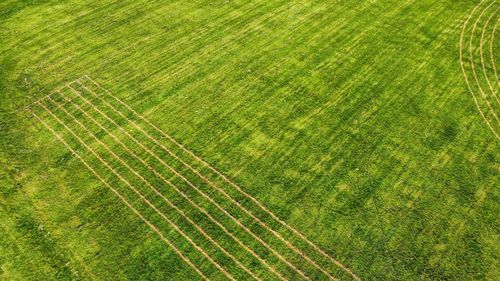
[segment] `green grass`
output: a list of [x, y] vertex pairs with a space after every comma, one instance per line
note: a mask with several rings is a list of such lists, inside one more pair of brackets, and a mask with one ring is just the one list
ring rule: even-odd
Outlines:
[[[191, 280], [200, 278], [72, 154], [30, 114], [17, 110], [71, 81], [87, 74], [235, 182], [265, 205], [365, 280], [499, 280], [499, 228], [500, 146], [476, 108], [460, 70], [459, 43], [463, 23], [478, 1], [285, 1], [281, 0], [145, 1], [7, 1], [0, 4], [0, 280]], [[51, 116], [36, 106], [35, 111], [70, 143], [100, 174], [127, 197], [212, 279], [222, 279], [221, 273], [146, 206]], [[261, 228], [169, 155], [157, 148], [153, 151], [200, 187], [313, 277], [325, 278]], [[246, 253], [171, 190], [164, 192], [221, 243], [264, 278], [273, 276]], [[147, 187], [74, 122], [54, 105], [50, 108], [120, 172], [146, 193]], [[260, 254], [267, 251], [171, 172], [164, 173]], [[239, 279], [248, 277], [177, 214], [171, 218]], [[141, 121], [139, 125], [220, 186], [224, 182]], [[75, 106], [68, 106], [106, 145], [123, 153], [123, 147], [79, 112]], [[95, 103], [146, 145], [154, 147], [153, 143], [102, 102]], [[107, 121], [105, 127], [155, 166], [162, 166]], [[125, 160], [159, 187], [162, 182], [128, 154]], [[265, 258], [289, 279], [299, 278], [271, 254]], [[256, 214], [281, 232], [286, 239], [303, 244], [257, 209]], [[146, 195], [168, 215], [176, 213], [151, 193]], [[101, 122], [106, 120], [80, 99], [77, 103]], [[331, 265], [327, 269], [344, 280], [351, 280], [346, 273]], [[224, 187], [245, 206], [254, 206], [228, 187]], [[76, 98], [75, 94], [66, 88], [61, 93]], [[307, 253], [319, 258], [310, 248]]]

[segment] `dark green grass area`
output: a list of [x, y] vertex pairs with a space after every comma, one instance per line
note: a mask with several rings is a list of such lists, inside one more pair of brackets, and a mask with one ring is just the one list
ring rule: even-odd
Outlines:
[[[0, 280], [194, 280], [200, 277], [169, 248], [46, 129], [30, 113], [18, 110], [57, 88], [87, 74], [248, 191], [294, 228], [299, 230], [365, 280], [499, 280], [499, 230], [500, 145], [479, 115], [460, 72], [459, 40], [463, 22], [478, 1], [298, 1], [292, 0], [86, 1], [8, 1], [0, 3]], [[159, 218], [154, 218], [168, 236], [215, 280], [221, 275]], [[62, 134], [83, 157], [116, 187], [122, 184], [67, 132]], [[85, 121], [101, 140], [117, 150], [123, 148], [95, 124]], [[227, 219], [225, 223], [260, 253], [266, 251]], [[113, 158], [90, 135], [81, 130], [77, 132], [107, 159]], [[147, 155], [111, 124], [105, 126], [141, 155]], [[198, 184], [204, 184], [167, 154], [160, 155]], [[60, 133], [65, 129], [38, 107], [34, 110]], [[173, 218], [196, 239], [203, 240], [181, 217]], [[225, 243], [231, 242], [217, 229], [211, 229], [208, 221], [201, 225]], [[224, 215], [200, 197], [195, 199], [217, 217]], [[171, 196], [194, 217], [200, 216], [180, 197]], [[103, 104], [97, 103], [126, 128], [133, 128]], [[101, 121], [106, 120], [80, 100], [79, 105]], [[207, 242], [203, 245], [217, 259], [225, 260]], [[140, 171], [158, 185], [161, 181], [144, 168]], [[153, 217], [153, 212], [135, 200], [132, 204]], [[206, 175], [220, 181], [203, 166], [192, 162]], [[351, 280], [343, 272], [330, 269], [345, 280]], [[68, 122], [72, 119], [60, 111], [53, 111]], [[172, 174], [166, 174], [177, 184], [183, 183]], [[252, 221], [235, 211], [250, 226]], [[207, 186], [202, 186], [209, 194], [217, 194]], [[273, 265], [282, 266], [276, 259], [269, 259]], [[66, 88], [61, 94], [74, 97]], [[119, 171], [132, 177], [125, 167]], [[270, 245], [282, 245], [269, 238]], [[154, 145], [138, 133], [146, 144]], [[170, 149], [177, 148], [163, 139]], [[237, 256], [243, 250], [234, 247]]]

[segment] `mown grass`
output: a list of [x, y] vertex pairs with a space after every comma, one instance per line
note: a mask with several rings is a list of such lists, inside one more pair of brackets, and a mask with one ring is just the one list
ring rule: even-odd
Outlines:
[[[7, 280], [74, 279], [191, 280], [198, 277], [51, 135], [28, 114], [16, 110], [67, 82], [88, 74], [203, 158], [228, 175], [285, 220], [344, 263], [364, 280], [494, 280], [500, 278], [498, 231], [499, 146], [477, 112], [462, 77], [458, 57], [458, 42], [463, 21], [478, 1], [244, 1], [78, 1], [10, 1], [0, 4], [0, 187], [0, 276]], [[87, 135], [86, 140], [96, 149], [99, 144]], [[113, 141], [100, 131], [102, 140]], [[201, 256], [192, 250], [193, 259]]]

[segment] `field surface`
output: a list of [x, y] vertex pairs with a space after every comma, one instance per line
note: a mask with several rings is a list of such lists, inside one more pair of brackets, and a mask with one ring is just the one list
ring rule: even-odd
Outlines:
[[8, 0], [0, 2], [0, 280], [500, 280], [500, 85], [496, 68], [500, 3], [496, 1], [371, 0], [347, 1], [244, 0], [102, 1]]

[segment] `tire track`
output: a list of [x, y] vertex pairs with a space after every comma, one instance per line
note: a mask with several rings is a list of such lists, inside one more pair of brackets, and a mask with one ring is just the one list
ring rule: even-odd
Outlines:
[[[58, 117], [49, 109], [42, 103], [37, 103], [48, 113], [72, 135], [76, 139], [96, 157], [116, 176], [131, 189], [150, 207], [168, 223], [196, 249], [204, 256], [218, 269], [230, 280], [236, 281], [236, 279], [223, 268], [215, 261], [199, 246], [162, 212], [154, 205], [141, 193], [127, 180], [121, 175], [113, 168], [98, 154], [89, 146], [70, 128]], [[102, 145], [102, 143], [95, 135], [91, 134], [92, 137]], [[116, 157], [116, 153], [109, 151], [112, 155]], [[133, 171], [130, 167], [122, 162], [126, 167]]]
[[497, 114], [496, 113], [495, 108], [493, 108], [490, 102], [481, 85], [481, 83], [476, 71], [475, 67], [474, 58], [474, 36], [476, 32], [477, 28], [478, 25], [484, 15], [492, 6], [497, 1], [494, 1], [488, 5], [481, 13], [475, 22], [473, 26], [472, 33], [470, 37], [469, 44], [469, 62], [470, 62], [473, 75], [475, 81], [481, 94], [489, 109], [498, 123], [500, 123], [500, 119], [499, 119]]
[[47, 128], [73, 155], [82, 162], [87, 169], [107, 187], [131, 210], [147, 225], [159, 236], [161, 240], [174, 250], [175, 253], [185, 262], [204, 280], [209, 281], [210, 279], [190, 260], [185, 256], [182, 253], [171, 241], [167, 239], [155, 225], [150, 222], [136, 209], [132, 206], [130, 202], [98, 174], [79, 154], [75, 152], [63, 138], [58, 134], [30, 108], [29, 110], [41, 124]]
[[[167, 198], [156, 188], [148, 181], [136, 171], [132, 168], [120, 157], [116, 154], [112, 153], [116, 158], [130, 170], [133, 170], [134, 175], [135, 175], [160, 197], [172, 208], [175, 210], [204, 236], [208, 240], [218, 248], [222, 252], [227, 256], [231, 258], [237, 265], [251, 276], [256, 280], [262, 280], [258, 278], [225, 249], [221, 246], [197, 224], [184, 213], [179, 207], [174, 204]], [[48, 99], [63, 111], [83, 129], [88, 133], [109, 151], [113, 151], [109, 147], [103, 143], [81, 122], [71, 113], [52, 99], [49, 97]], [[104, 127], [94, 119], [92, 119], [95, 123], [123, 147], [127, 153], [131, 154], [135, 158], [148, 167], [150, 167], [144, 161], [138, 157], [136, 153], [132, 152], [128, 147], [115, 136], [113, 135]], [[83, 111], [81, 111], [85, 114], [89, 114]], [[85, 115], [89, 117], [89, 115]]]
[[500, 137], [492, 125], [479, 105], [479, 101], [473, 89], [466, 71], [464, 61], [464, 39], [465, 35], [468, 25], [472, 18], [475, 13], [484, 2], [486, 0], [482, 0], [479, 4], [475, 6], [471, 13], [468, 16], [464, 23], [460, 37], [459, 46], [459, 60], [463, 76], [465, 80], [468, 89], [480, 114], [487, 125], [498, 141], [500, 141]]
[[496, 65], [496, 61], [494, 57], [494, 41], [497, 28], [499, 21], [498, 19], [497, 21], [492, 32], [490, 44], [490, 53], [492, 65], [494, 72], [496, 81], [499, 86], [500, 84], [500, 83], [497, 72]]
[[[304, 236], [302, 233], [290, 226], [261, 203], [254, 197], [246, 192], [240, 187], [230, 180], [222, 173], [202, 159], [186, 148], [169, 135], [147, 120], [125, 103], [112, 94], [89, 76], [85, 74], [85, 78], [91, 82], [110, 96], [129, 110], [141, 120], [149, 125], [195, 159], [204, 165], [219, 176], [226, 182], [238, 190], [244, 196], [254, 202], [257, 206], [268, 214], [280, 224], [288, 229], [312, 247], [319, 253], [326, 258], [353, 277], [355, 280], [360, 281], [361, 279], [349, 269], [341, 263], [329, 255], [315, 244]], [[244, 207], [237, 203], [237, 205], [249, 212]], [[186, 163], [185, 165], [189, 166], [191, 170], [196, 170]], [[271, 229], [266, 223], [266, 228]], [[154, 142], [160, 143], [154, 138]], [[276, 233], [273, 229], [273, 234]], [[253, 214], [250, 216], [254, 217]], [[232, 199], [232, 197], [227, 195]], [[180, 160], [184, 163], [184, 161]]]
[[[170, 170], [185, 182], [213, 204], [233, 221], [241, 227], [248, 233], [256, 239], [264, 246], [279, 258], [283, 262], [285, 263], [305, 279], [310, 281], [310, 278], [302, 271], [295, 266], [270, 246], [253, 232], [245, 226], [236, 218], [227, 211], [218, 203], [204, 192], [197, 187], [192, 183], [185, 177], [179, 173], [169, 165], [162, 161]], [[123, 118], [130, 122], [133, 126], [147, 136], [151, 140], [161, 147], [165, 147], [161, 143], [144, 130], [133, 121], [126, 117], [126, 116], [100, 97], [94, 92], [89, 89], [84, 85], [80, 84], [84, 88], [91, 93], [96, 97], [105, 103]], [[166, 152], [173, 157], [177, 159], [186, 165], [188, 165], [169, 150], [167, 148]], [[241, 206], [240, 204], [233, 200], [237, 206]], [[270, 231], [270, 228], [263, 226], [265, 229]], [[256, 222], [260, 221], [260, 219], [256, 218]], [[332, 277], [332, 280], [337, 280], [336, 278]], [[230, 197], [227, 193], [225, 194]]]
[[[219, 222], [202, 207], [193, 201], [182, 191], [169, 180], [154, 168], [132, 151], [111, 132], [107, 129], [88, 113], [75, 103], [68, 101], [71, 103], [81, 112], [90, 119], [123, 147], [127, 152], [131, 154], [164, 182], [170, 186], [193, 206], [208, 217], [212, 222], [218, 226], [229, 236], [243, 248], [261, 262], [282, 280], [287, 280], [280, 274], [264, 260], [236, 237], [225, 227]], [[164, 163], [165, 162], [126, 131], [107, 115], [97, 108], [94, 108], [97, 112], [108, 120], [123, 133], [129, 137], [144, 150], [154, 157], [159, 161]], [[82, 98], [78, 92], [74, 92]], [[90, 103], [85, 99], [85, 103]], [[258, 280], [260, 278], [254, 278]]]
[[487, 73], [487, 70], [485, 62], [484, 53], [484, 40], [487, 28], [489, 24], [494, 17], [497, 13], [500, 8], [497, 8], [490, 16], [483, 27], [481, 35], [480, 44], [480, 55], [482, 68], [485, 78], [486, 81], [490, 90], [496, 101], [498, 105], [500, 105], [500, 101], [498, 98], [496, 90], [494, 89]]
[[[328, 277], [332, 280], [338, 280], [314, 261], [293, 245], [287, 240], [279, 233], [273, 229], [267, 224], [257, 217], [251, 212], [243, 206], [226, 192], [224, 190], [217, 186], [200, 173], [200, 172], [184, 161], [163, 145], [155, 138], [141, 128], [135, 122], [128, 118], [122, 113], [118, 112], [114, 107], [105, 101], [104, 102], [109, 106], [113, 108], [119, 114], [124, 118], [128, 120], [132, 125], [138, 129], [165, 151], [171, 156], [181, 163], [193, 172], [199, 177], [212, 187], [218, 191], [226, 198], [232, 203], [239, 207], [243, 212], [249, 216], [256, 222], [264, 228], [270, 232], [281, 241], [286, 244], [289, 248], [304, 259], [306, 260]], [[194, 185], [187, 180], [184, 176], [178, 174], [179, 178], [180, 177], [191, 186], [194, 187]], [[309, 278], [301, 271], [297, 269], [299, 273], [305, 278], [309, 280]], [[89, 92], [91, 90], [87, 88], [82, 84], [81, 85], [86, 88]]]

